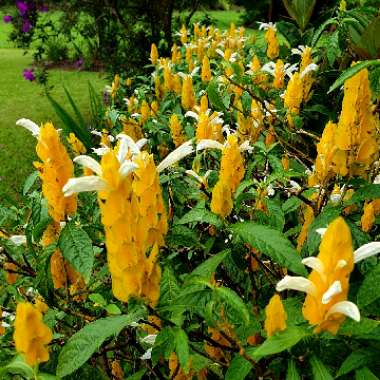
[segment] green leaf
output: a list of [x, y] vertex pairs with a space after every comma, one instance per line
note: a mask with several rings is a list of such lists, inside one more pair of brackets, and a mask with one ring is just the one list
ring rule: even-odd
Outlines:
[[380, 340], [380, 322], [369, 318], [361, 317], [360, 322], [357, 322], [349, 318], [346, 319], [344, 323], [339, 330], [339, 335], [344, 335], [350, 337], [361, 339], [368, 339], [372, 340], [373, 339]]
[[364, 367], [355, 371], [355, 380], [379, 380], [379, 378], [377, 376], [373, 374], [371, 370], [366, 367]]
[[218, 228], [222, 228], [222, 222], [220, 218], [215, 214], [208, 210], [204, 208], [201, 208], [195, 207], [186, 214], [178, 221], [177, 220], [176, 224], [200, 223], [205, 223], [213, 225]]
[[152, 351], [151, 355], [152, 365], [156, 365], [159, 359], [162, 357], [167, 360], [171, 353], [175, 351], [176, 343], [174, 335], [172, 329], [168, 328], [163, 328], [157, 335]]
[[64, 346], [61, 351], [58, 358], [57, 372], [57, 376], [62, 377], [72, 373], [83, 365], [101, 346], [105, 340], [113, 336], [117, 336], [124, 328], [138, 321], [143, 315], [143, 310], [138, 310], [127, 315], [115, 316], [99, 319], [87, 325], [72, 336]]
[[266, 255], [282, 266], [286, 267], [295, 273], [302, 275], [306, 275], [306, 271], [302, 263], [299, 255], [289, 240], [286, 239], [282, 233], [275, 229], [262, 225], [256, 224], [252, 222], [242, 222], [231, 226], [232, 232], [240, 238], [244, 242], [256, 249], [261, 253]]
[[291, 358], [288, 362], [287, 374], [286, 375], [286, 380], [301, 380], [295, 361], [292, 359]]
[[310, 359], [310, 364], [312, 369], [313, 379], [316, 380], [333, 380], [333, 377], [325, 366], [319, 358], [314, 355], [312, 355]]
[[344, 71], [343, 72], [328, 90], [327, 94], [331, 93], [333, 91], [343, 85], [345, 81], [353, 76], [363, 69], [368, 67], [370, 66], [377, 67], [375, 66], [380, 66], [380, 59], [375, 59], [377, 60], [369, 60], [357, 63]]
[[91, 240], [85, 231], [78, 226], [73, 222], [66, 224], [61, 233], [59, 238], [58, 245], [62, 252], [63, 256], [74, 268], [78, 272], [82, 275], [87, 284], [90, 279], [94, 261], [94, 255]]
[[295, 20], [302, 31], [304, 31], [310, 19], [314, 9], [317, 0], [283, 0], [283, 4], [284, 4], [290, 16]]
[[173, 329], [175, 336], [175, 344], [176, 348], [175, 349], [179, 362], [180, 366], [184, 369], [185, 373], [188, 373], [189, 369], [190, 350], [189, 347], [188, 337], [185, 331], [179, 328], [174, 328], [176, 329]]
[[67, 86], [63, 86], [64, 88], [65, 93], [74, 112], [81, 127], [81, 129], [85, 131], [86, 129], [86, 124], [82, 115], [70, 93], [66, 87]]
[[216, 111], [223, 111], [225, 110], [225, 106], [222, 98], [220, 94], [219, 93], [218, 86], [218, 82], [216, 77], [214, 77], [209, 83], [208, 87], [207, 88], [207, 93], [210, 104]]
[[298, 327], [288, 327], [286, 330], [279, 332], [265, 340], [263, 344], [257, 348], [253, 350], [250, 354], [254, 360], [259, 360], [263, 357], [279, 353], [292, 347], [297, 344], [301, 340], [309, 335], [308, 331], [302, 328]]
[[101, 294], [97, 293], [93, 293], [89, 295], [89, 298], [92, 302], [101, 306], [104, 307], [107, 305], [107, 302]]
[[338, 371], [336, 377], [341, 376], [347, 374], [352, 371], [359, 368], [364, 366], [371, 362], [378, 354], [372, 349], [367, 348], [363, 348], [355, 351], [350, 354], [344, 361]]
[[113, 315], [118, 315], [122, 314], [122, 313], [119, 307], [115, 304], [110, 304], [106, 306], [105, 309], [106, 310], [108, 314]]
[[125, 379], [128, 380], [141, 380], [145, 374], [147, 370], [148, 369], [142, 369], [140, 370], [134, 374], [130, 376], [127, 378]]
[[233, 309], [237, 314], [241, 316], [242, 321], [247, 325], [249, 324], [250, 316], [245, 302], [238, 296], [236, 292], [231, 289], [222, 286], [214, 288], [214, 293], [220, 297], [225, 304]]
[[22, 192], [23, 195], [26, 195], [34, 184], [37, 179], [39, 175], [39, 171], [35, 171], [29, 175], [25, 181], [24, 184]]
[[380, 198], [380, 185], [378, 184], [370, 184], [362, 187], [355, 191], [354, 195], [344, 204], [347, 205], [356, 204], [365, 201]]
[[285, 215], [291, 212], [295, 211], [299, 208], [302, 203], [302, 201], [298, 198], [293, 196], [289, 198], [282, 204], [282, 208], [283, 212]]
[[231, 253], [230, 249], [227, 249], [213, 256], [205, 261], [192, 271], [191, 275], [190, 276], [196, 275], [201, 277], [210, 278], [213, 272], [215, 272], [217, 268], [223, 261], [227, 255]]
[[236, 354], [238, 355], [235, 355], [230, 364], [227, 371], [224, 379], [227, 380], [243, 380], [248, 375], [252, 368], [252, 364], [241, 356], [242, 355]]
[[20, 375], [24, 378], [29, 379], [33, 379], [34, 377], [34, 372], [32, 367], [31, 367], [26, 363], [21, 355], [17, 355], [10, 363], [0, 369], [0, 375], [5, 374]]
[[365, 307], [375, 301], [380, 297], [380, 264], [377, 264], [365, 277], [359, 289], [357, 296], [357, 300], [359, 308]]
[[45, 373], [38, 373], [37, 378], [37, 380], [59, 380], [59, 378], [51, 374]]
[[173, 270], [169, 265], [166, 265], [161, 279], [160, 288], [160, 293], [159, 306], [162, 307], [171, 305], [177, 296], [179, 291], [179, 286]]
[[326, 27], [332, 24], [336, 24], [339, 22], [334, 18], [327, 20], [319, 26], [317, 30], [316, 30], [312, 39], [311, 46], [314, 47], [318, 41]]

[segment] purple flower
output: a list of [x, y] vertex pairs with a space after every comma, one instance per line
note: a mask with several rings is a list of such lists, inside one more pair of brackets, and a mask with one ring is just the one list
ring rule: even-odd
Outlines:
[[48, 6], [43, 4], [42, 6], [41, 4], [38, 8], [38, 11], [42, 13], [45, 13], [49, 11], [49, 7]]
[[26, 2], [20, 1], [16, 1], [16, 6], [18, 9], [21, 16], [24, 16], [28, 10], [28, 4]]
[[26, 19], [26, 20], [23, 21], [22, 27], [22, 31], [23, 33], [27, 33], [32, 29], [32, 25], [30, 21]]
[[84, 62], [83, 58], [79, 58], [74, 64], [76, 68], [79, 68], [77, 69], [81, 68], [84, 63]]
[[34, 81], [36, 78], [34, 74], [34, 73], [33, 69], [24, 69], [23, 74], [24, 79], [30, 81]]
[[4, 23], [8, 23], [12, 22], [13, 18], [11, 15], [5, 15], [3, 18]]

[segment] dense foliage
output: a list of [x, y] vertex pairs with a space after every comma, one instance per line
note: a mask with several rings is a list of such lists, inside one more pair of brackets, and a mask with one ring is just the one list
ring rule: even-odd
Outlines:
[[310, 9], [301, 14], [293, 1], [292, 16], [296, 23], [261, 24], [261, 32], [249, 33], [232, 25], [227, 31], [195, 24], [191, 31], [182, 25], [169, 57], [161, 57], [156, 45], [152, 43], [150, 56], [152, 75], [132, 77], [118, 73], [107, 90], [106, 105], [93, 98], [98, 120], [89, 128], [71, 98], [74, 117], [52, 100], [65, 126], [61, 132], [48, 122], [40, 126], [23, 118], [16, 123], [36, 136], [37, 170], [26, 181], [22, 191], [23, 204], [0, 208], [2, 285], [0, 293], [1, 317], [1, 378], [74, 379], [290, 379], [378, 379], [379, 301], [378, 225], [380, 221], [379, 124], [380, 71], [377, 10], [372, 8], [350, 9], [343, 0], [338, 10], [317, 29], [307, 26]]

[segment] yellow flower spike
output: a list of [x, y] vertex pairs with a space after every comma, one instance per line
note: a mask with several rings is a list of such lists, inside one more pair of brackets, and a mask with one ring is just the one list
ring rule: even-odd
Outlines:
[[273, 336], [277, 332], [282, 331], [286, 329], [287, 325], [286, 326], [287, 315], [280, 297], [277, 293], [270, 299], [269, 304], [265, 307], [266, 320], [265, 318], [264, 328], [268, 337]]
[[187, 47], [186, 50], [185, 55], [185, 59], [187, 64], [188, 64], [189, 66], [192, 61], [192, 51], [191, 47]]
[[73, 151], [75, 155], [79, 155], [84, 154], [86, 153], [86, 149], [82, 142], [76, 137], [74, 133], [69, 133], [69, 135], [67, 138], [68, 143], [71, 145], [72, 151]]
[[[311, 71], [304, 75], [302, 79], [303, 81], [303, 101], [306, 102], [310, 99], [311, 93], [311, 88], [314, 82], [313, 76], [313, 72]], [[312, 55], [312, 51], [310, 47], [305, 47], [301, 54], [300, 73], [302, 73], [307, 67], [313, 63]]]
[[168, 92], [173, 91], [174, 89], [174, 77], [173, 75], [168, 61], [166, 61], [164, 65], [164, 74], [163, 72], [164, 80], [164, 90]]
[[111, 90], [111, 95], [112, 99], [116, 99], [115, 98], [120, 87], [120, 75], [118, 74], [116, 74], [112, 83]]
[[282, 60], [280, 59], [278, 59], [275, 64], [274, 79], [273, 84], [274, 88], [279, 89], [283, 88], [284, 84], [284, 78], [285, 74], [284, 69], [284, 64]]
[[170, 119], [169, 126], [171, 133], [172, 139], [174, 143], [175, 147], [177, 147], [181, 145], [181, 144], [185, 142], [185, 138], [182, 131], [181, 125], [178, 119], [178, 115], [173, 114]]
[[194, 107], [195, 103], [195, 96], [193, 88], [193, 83], [191, 75], [187, 75], [184, 80], [183, 83], [182, 88], [181, 101], [182, 105], [185, 110], [190, 110]]
[[142, 138], [143, 138], [143, 134], [142, 129], [138, 122], [135, 120], [131, 118], [121, 118], [121, 122], [123, 127], [123, 132], [128, 135], [132, 137], [132, 139], [136, 140], [136, 141]]
[[307, 293], [303, 307], [303, 314], [305, 318], [311, 325], [315, 325], [314, 333], [319, 333], [322, 331], [328, 331], [335, 335], [347, 315], [356, 321], [360, 321], [360, 313], [356, 305], [351, 302], [347, 301], [347, 297], [349, 288], [349, 278], [354, 266], [354, 258], [351, 234], [350, 230], [342, 217], [337, 217], [328, 227], [324, 234], [320, 246], [318, 257], [309, 257], [302, 260], [304, 264], [313, 269], [308, 278], [287, 276], [277, 284], [276, 289], [279, 291], [290, 289], [306, 292]]
[[278, 57], [279, 53], [279, 45], [276, 34], [276, 29], [273, 27], [269, 27], [265, 33], [265, 38], [267, 42], [267, 54], [268, 58], [272, 60]]
[[161, 99], [163, 95], [164, 92], [163, 89], [159, 75], [154, 77], [155, 95], [157, 99]]
[[300, 254], [302, 249], [302, 248], [307, 238], [309, 228], [314, 219], [314, 212], [311, 206], [307, 205], [306, 205], [304, 210], [303, 213], [303, 217], [304, 219], [300, 233], [297, 239], [297, 250]]
[[152, 64], [155, 65], [156, 65], [158, 61], [159, 55], [157, 47], [153, 42], [151, 46], [150, 59]]
[[180, 30], [180, 40], [183, 45], [184, 45], [188, 42], [187, 29], [185, 25], [183, 24]]
[[207, 56], [205, 55], [202, 62], [201, 77], [201, 78], [203, 82], [208, 82], [210, 81], [212, 76], [211, 73], [209, 60]]
[[149, 119], [150, 115], [150, 109], [149, 104], [145, 101], [147, 100], [143, 100], [141, 106], [140, 110], [141, 116], [141, 123], [143, 124]]
[[224, 218], [230, 214], [233, 208], [233, 204], [231, 190], [229, 184], [224, 182], [219, 179], [213, 189], [212, 193], [212, 197], [210, 207], [212, 212]]
[[293, 114], [297, 115], [300, 113], [300, 109], [303, 97], [303, 87], [302, 78], [298, 72], [293, 75], [289, 81], [285, 92], [284, 99], [284, 105], [288, 110], [288, 120], [291, 127], [294, 126], [291, 115]]
[[[156, 115], [159, 109], [159, 103], [157, 101], [153, 101], [151, 104], [150, 109], [151, 107], [151, 116], [152, 116]], [[137, 140], [136, 138], [135, 140]]]
[[287, 171], [289, 170], [289, 156], [286, 154], [285, 153], [281, 159], [282, 165], [284, 170]]
[[49, 308], [47, 304], [44, 301], [42, 297], [37, 297], [34, 302], [35, 302], [35, 308], [43, 314], [47, 312]]
[[46, 123], [40, 129], [36, 149], [37, 155], [42, 162], [35, 163], [35, 165], [39, 171], [42, 184], [42, 192], [48, 203], [49, 209], [49, 215], [57, 222], [64, 221], [67, 215], [75, 213], [77, 206], [77, 201], [76, 196], [64, 197], [62, 190], [63, 185], [74, 175], [74, 170], [72, 162], [64, 146], [60, 141], [60, 137], [58, 132], [51, 123]]
[[205, 113], [208, 109], [208, 99], [207, 94], [206, 94], [202, 96], [200, 102], [200, 113]]
[[172, 51], [172, 55], [171, 60], [173, 64], [175, 64], [179, 62], [181, 58], [181, 54], [176, 44], [173, 44], [171, 51]]
[[182, 87], [182, 83], [181, 78], [179, 74], [175, 74], [177, 75], [174, 75], [173, 84], [173, 88], [174, 92], [178, 95], [181, 95]]
[[14, 338], [16, 351], [24, 355], [27, 363], [31, 366], [35, 366], [35, 365], [49, 360], [49, 353], [47, 345], [52, 341], [52, 332], [43, 322], [41, 312], [30, 303], [18, 303], [16, 310], [15, 327]]
[[18, 267], [13, 263], [9, 262], [5, 262], [3, 265], [3, 267], [6, 273], [6, 282], [11, 285], [15, 283], [17, 281], [18, 275], [17, 273], [13, 273], [18, 270]]
[[365, 232], [369, 232], [372, 228], [375, 222], [375, 211], [372, 202], [370, 202], [365, 204], [363, 210], [363, 214], [361, 218], [361, 226], [363, 231]]
[[377, 130], [378, 120], [372, 111], [371, 92], [368, 76], [368, 70], [364, 69], [345, 81], [344, 88], [344, 96], [342, 106], [342, 110], [335, 135], [335, 143], [338, 149], [335, 154], [334, 159], [335, 169], [336, 173], [344, 176], [348, 174], [365, 176], [373, 162], [376, 161], [379, 155], [378, 146], [379, 134]]
[[233, 135], [229, 135], [227, 139], [227, 143], [222, 151], [222, 155], [220, 171], [219, 178], [225, 183], [229, 184], [232, 195], [236, 190], [244, 176], [245, 172], [244, 164], [244, 160], [239, 147], [237, 136]]

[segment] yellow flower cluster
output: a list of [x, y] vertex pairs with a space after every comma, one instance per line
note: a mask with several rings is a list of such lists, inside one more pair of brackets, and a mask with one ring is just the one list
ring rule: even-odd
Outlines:
[[268, 58], [272, 60], [278, 57], [279, 53], [279, 45], [276, 34], [276, 29], [273, 27], [269, 27], [265, 33], [265, 38], [267, 42], [267, 54]]
[[57, 222], [64, 221], [66, 216], [75, 213], [77, 206], [76, 196], [64, 197], [62, 190], [63, 185], [73, 176], [74, 171], [72, 162], [64, 146], [61, 142], [58, 132], [51, 123], [46, 123], [40, 129], [36, 151], [38, 156], [42, 162], [36, 162], [35, 165], [39, 171], [42, 182], [42, 192], [48, 203], [50, 216]]
[[229, 135], [225, 146], [222, 151], [221, 165], [219, 175], [219, 179], [212, 192], [211, 209], [214, 212], [224, 218], [231, 213], [233, 206], [232, 197], [245, 174], [244, 160], [240, 151], [240, 147], [238, 143], [238, 139], [236, 135]]
[[195, 96], [193, 88], [193, 83], [191, 75], [187, 75], [184, 80], [183, 82], [182, 89], [182, 97], [181, 99], [183, 108], [186, 110], [190, 110], [194, 107], [195, 103]]
[[74, 133], [69, 133], [69, 135], [67, 138], [68, 143], [71, 145], [72, 151], [73, 151], [75, 155], [80, 155], [86, 153], [86, 149], [82, 142], [76, 137]]
[[119, 172], [120, 163], [117, 157], [117, 149], [113, 149], [101, 158], [102, 179], [107, 183], [108, 188], [98, 193], [99, 203], [103, 224], [105, 228], [107, 253], [109, 267], [112, 277], [112, 286], [115, 297], [122, 301], [127, 302], [130, 297], [142, 297], [155, 306], [159, 296], [159, 287], [161, 271], [157, 262], [159, 247], [164, 244], [164, 236], [167, 231], [166, 213], [162, 199], [161, 190], [155, 164], [152, 155], [142, 151], [134, 160], [138, 167], [134, 173], [123, 177]]
[[265, 318], [264, 328], [266, 332], [268, 337], [272, 336], [277, 332], [285, 330], [287, 326], [286, 323], [287, 318], [287, 314], [284, 308], [283, 304], [279, 295], [275, 294], [270, 300], [269, 304], [265, 307], [266, 320]]
[[169, 126], [171, 133], [172, 139], [176, 148], [186, 141], [185, 137], [182, 130], [181, 125], [178, 119], [178, 115], [173, 114], [170, 118]]
[[27, 363], [32, 366], [49, 360], [49, 352], [47, 346], [52, 341], [52, 331], [42, 322], [42, 315], [40, 311], [30, 303], [18, 303], [16, 310], [15, 327], [14, 338], [16, 351], [24, 355]]
[[297, 115], [300, 113], [300, 109], [303, 98], [303, 84], [301, 76], [298, 72], [292, 76], [287, 85], [284, 97], [284, 105], [288, 110], [287, 116], [289, 125], [292, 127], [294, 126], [292, 115]]

